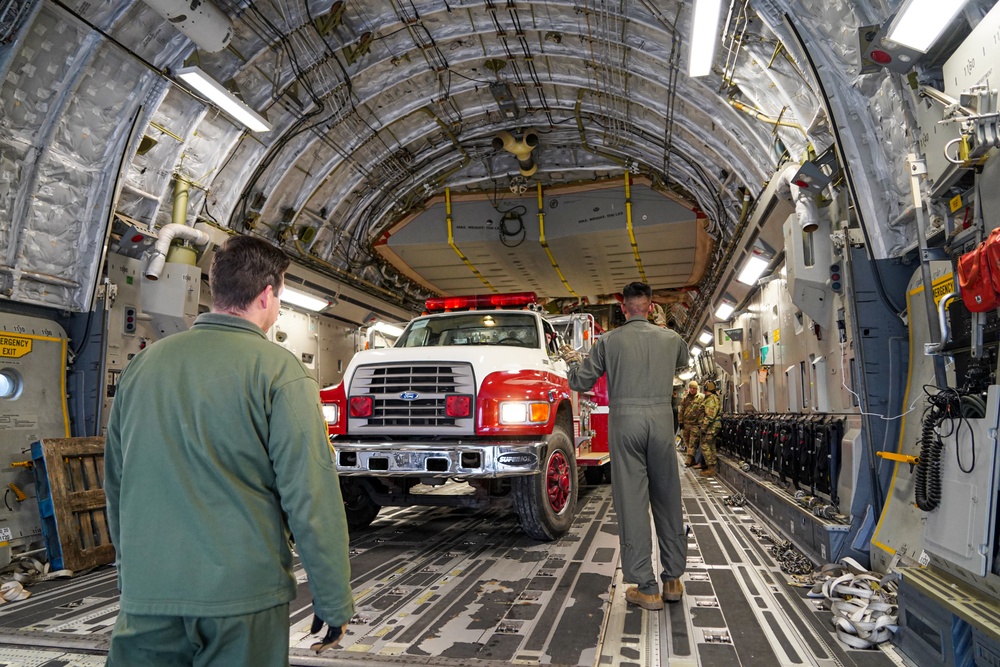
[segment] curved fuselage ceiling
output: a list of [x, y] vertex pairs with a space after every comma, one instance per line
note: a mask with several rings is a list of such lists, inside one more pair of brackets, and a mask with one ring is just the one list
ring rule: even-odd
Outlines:
[[[727, 247], [752, 203], [783, 160], [802, 161], [835, 147], [847, 168], [841, 187], [849, 187], [876, 258], [897, 253], [912, 234], [880, 224], [904, 210], [909, 189], [906, 154], [915, 150], [902, 78], [883, 69], [860, 75], [859, 28], [886, 20], [880, 2], [737, 1], [722, 10], [721, 42], [709, 77], [687, 77], [692, 5], [672, 0], [615, 2], [304, 2], [300, 0], [216, 4], [232, 24], [231, 42], [217, 53], [199, 47], [144, 2], [64, 3], [14, 1], [13, 19], [0, 36], [0, 242], [4, 297], [78, 312], [90, 307], [114, 213], [151, 229], [171, 221], [176, 181], [189, 182], [189, 204], [180, 219], [271, 238], [301, 263], [350, 282], [412, 310], [429, 291], [469, 293], [479, 281], [462, 258], [459, 240], [448, 240], [444, 197], [470, 197], [502, 215], [516, 207], [533, 231], [525, 258], [542, 276], [534, 287], [543, 297], [604, 296], [643, 273], [664, 298], [688, 306], [674, 311], [680, 328], [694, 326], [723, 272]], [[601, 193], [622, 208], [627, 202], [623, 174], [643, 193], [670, 203], [612, 234], [592, 228], [570, 243], [573, 229], [553, 215], [549, 247], [540, 244], [538, 199], [556, 197], [562, 186]], [[238, 94], [272, 126], [268, 132], [251, 132], [177, 82], [176, 71], [194, 65]], [[391, 253], [376, 250], [403, 221], [421, 219], [421, 250], [447, 264], [443, 283]], [[622, 249], [623, 266], [587, 272], [578, 263], [611, 247]], [[671, 262], [668, 250], [691, 248], [680, 269], [640, 271], [645, 251], [650, 266]], [[964, 10], [980, 14], [994, 3], [984, 0]], [[501, 233], [482, 252], [492, 255]]]

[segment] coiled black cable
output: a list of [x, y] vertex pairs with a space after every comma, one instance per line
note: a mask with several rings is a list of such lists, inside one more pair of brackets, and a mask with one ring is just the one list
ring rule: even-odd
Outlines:
[[917, 464], [914, 493], [915, 501], [918, 508], [928, 512], [936, 509], [940, 501], [940, 457], [943, 446], [935, 431], [937, 420], [937, 410], [932, 408], [925, 411], [922, 422], [921, 446], [919, 460]]
[[916, 470], [914, 496], [917, 507], [923, 511], [930, 512], [937, 508], [940, 503], [942, 486], [942, 454], [944, 445], [936, 429], [942, 421], [949, 418], [958, 417], [961, 413], [961, 395], [953, 388], [938, 389], [937, 393], [931, 393], [925, 384], [924, 388], [929, 405], [922, 418], [921, 445], [920, 455]]

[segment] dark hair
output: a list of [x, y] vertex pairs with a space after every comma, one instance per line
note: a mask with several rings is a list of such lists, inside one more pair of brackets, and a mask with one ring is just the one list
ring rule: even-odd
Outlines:
[[215, 253], [210, 272], [210, 286], [214, 309], [218, 311], [244, 311], [267, 286], [272, 286], [276, 293], [282, 288], [284, 274], [290, 263], [288, 256], [281, 250], [265, 240], [250, 236], [241, 235], [232, 237]]
[[652, 290], [648, 284], [636, 281], [626, 285], [623, 289], [623, 299], [627, 300], [639, 297], [644, 297], [647, 299], [652, 300]]
[[637, 281], [628, 284], [624, 287], [622, 293], [623, 299], [622, 303], [629, 316], [645, 315], [643, 310], [648, 307], [648, 302], [652, 302], [652, 290], [647, 284]]

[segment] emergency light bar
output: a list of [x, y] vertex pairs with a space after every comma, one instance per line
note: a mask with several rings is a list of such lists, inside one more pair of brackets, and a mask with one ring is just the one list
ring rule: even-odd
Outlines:
[[489, 294], [430, 298], [425, 301], [425, 309], [429, 312], [434, 312], [499, 308], [522, 308], [538, 302], [536, 292], [517, 292], [515, 293]]

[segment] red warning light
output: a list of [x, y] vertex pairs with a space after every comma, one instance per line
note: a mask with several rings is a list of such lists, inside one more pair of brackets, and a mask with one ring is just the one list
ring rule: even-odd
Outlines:
[[133, 243], [139, 243], [143, 241], [145, 237], [143, 235], [139, 234], [135, 234], [131, 239], [132, 244]]
[[370, 396], [352, 396], [349, 401], [350, 411], [350, 417], [364, 418], [371, 417], [373, 412], [373, 398]]
[[468, 417], [471, 412], [471, 397], [466, 395], [446, 395], [446, 416], [455, 418]]
[[870, 58], [875, 62], [880, 65], [886, 65], [892, 62], [892, 58], [891, 55], [883, 51], [875, 49], [870, 52]]
[[438, 312], [443, 311], [519, 307], [523, 308], [538, 301], [535, 292], [520, 292], [516, 293], [509, 293], [430, 298], [425, 301], [425, 309], [430, 312]]

